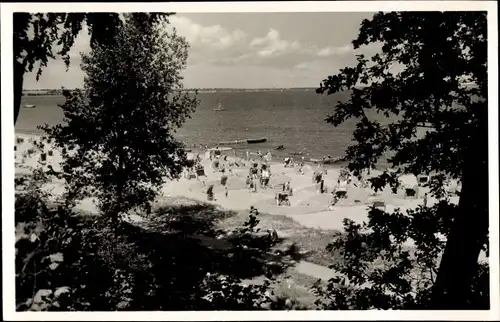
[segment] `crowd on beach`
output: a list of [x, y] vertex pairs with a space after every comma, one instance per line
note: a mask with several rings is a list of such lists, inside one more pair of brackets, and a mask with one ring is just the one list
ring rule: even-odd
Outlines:
[[[327, 210], [335, 210], [341, 200], [346, 200], [340, 205], [355, 204], [365, 204], [370, 200], [371, 204], [385, 208], [386, 202], [399, 198], [403, 200], [407, 198], [423, 200], [424, 205], [428, 204], [428, 191], [419, 195], [419, 184], [404, 184], [400, 189], [404, 196], [399, 196], [393, 193], [381, 194], [372, 190], [368, 180], [370, 176], [369, 172], [363, 173], [362, 178], [357, 178], [347, 169], [343, 167], [337, 168], [332, 168], [334, 177], [330, 178], [326, 185], [328, 170], [323, 163], [317, 163], [316, 167], [305, 164], [304, 158], [295, 161], [293, 156], [286, 157], [280, 162], [273, 162], [273, 157], [270, 151], [264, 154], [259, 151], [255, 153], [247, 152], [243, 158], [237, 158], [230, 148], [217, 148], [207, 149], [204, 158], [202, 159], [199, 153], [194, 159], [196, 177], [205, 185], [206, 177], [205, 167], [211, 168], [211, 172], [217, 175], [217, 185], [223, 186], [225, 198], [229, 198], [230, 190], [228, 178], [232, 176], [237, 176], [244, 180], [245, 187], [251, 195], [259, 192], [264, 193], [268, 191], [273, 193], [276, 206], [292, 206], [290, 197], [294, 195], [292, 181], [299, 180], [301, 186], [299, 190], [299, 195], [304, 187], [303, 180], [299, 178], [307, 173], [312, 177], [312, 185], [315, 191], [315, 195], [325, 195], [318, 200], [325, 200], [323, 204]], [[207, 200], [211, 201], [215, 200], [214, 183], [205, 187]], [[281, 177], [286, 173], [287, 179], [274, 180], [274, 176]], [[278, 173], [273, 173], [274, 167], [279, 167]], [[362, 192], [367, 190], [372, 191], [367, 194]], [[293, 200], [302, 200], [302, 196]], [[297, 201], [292, 205], [297, 206]], [[209, 161], [203, 163], [204, 159]], [[328, 203], [324, 198], [328, 198]]]
[[[395, 194], [388, 192], [377, 193], [371, 189], [368, 181], [370, 174], [365, 172], [361, 179], [353, 176], [346, 168], [328, 167], [321, 163], [314, 165], [310, 163], [305, 164], [304, 159], [298, 156], [296, 161], [292, 155], [281, 160], [274, 160], [271, 151], [254, 153], [248, 152], [241, 158], [237, 157], [235, 151], [226, 147], [208, 148], [204, 151], [188, 153], [188, 163], [184, 173], [184, 179], [198, 179], [201, 185], [185, 182], [186, 188], [171, 183], [172, 190], [177, 189], [176, 194], [192, 191], [196, 195], [209, 201], [216, 201], [215, 192], [226, 199], [219, 202], [228, 207], [237, 207], [250, 204], [301, 207], [316, 211], [334, 211], [340, 207], [368, 204], [379, 205], [384, 207], [386, 203], [393, 205], [403, 205], [408, 203], [404, 199], [420, 200], [424, 205], [433, 204], [428, 194], [428, 188], [420, 188], [419, 178], [415, 178], [411, 184], [407, 183], [398, 191], [402, 193]], [[27, 172], [24, 168], [38, 166], [39, 160], [48, 167], [52, 164], [57, 165], [61, 157], [57, 151], [47, 145], [38, 156], [37, 142], [41, 139], [34, 136], [18, 136], [16, 140], [16, 172]], [[461, 189], [459, 183], [450, 185], [449, 192], [451, 196]], [[245, 200], [245, 188], [250, 197]], [[289, 212], [283, 208], [280, 212]]]
[[[231, 176], [239, 176], [244, 178], [245, 182], [245, 187], [251, 195], [260, 191], [270, 190], [274, 191], [276, 206], [291, 206], [290, 197], [294, 195], [291, 180], [282, 180], [278, 183], [273, 181], [272, 163], [273, 157], [269, 150], [265, 155], [259, 151], [253, 155], [247, 150], [245, 159], [238, 159], [230, 154], [231, 149], [216, 147], [212, 149], [207, 149], [203, 158], [198, 154], [193, 158], [191, 163], [187, 169], [188, 178], [194, 177], [203, 183], [208, 201], [215, 201], [214, 184], [206, 184], [207, 173], [205, 168], [210, 167], [212, 173], [217, 175], [220, 185], [224, 187], [224, 194], [227, 199], [229, 196], [228, 178]], [[342, 198], [346, 198], [347, 192], [346, 186], [351, 183], [351, 174], [342, 170], [338, 180], [338, 185], [331, 191], [332, 197], [329, 207], [333, 207]], [[312, 172], [312, 182], [316, 187], [317, 194], [322, 194], [327, 192], [324, 179], [327, 174], [327, 170], [322, 164], [318, 164], [316, 169]], [[305, 174], [304, 168], [305, 164], [303, 158], [297, 162], [291, 157], [287, 157], [283, 159], [283, 168], [295, 169], [292, 173], [301, 176]], [[233, 171], [233, 169], [239, 169], [242, 171]], [[249, 170], [246, 174], [244, 169]]]

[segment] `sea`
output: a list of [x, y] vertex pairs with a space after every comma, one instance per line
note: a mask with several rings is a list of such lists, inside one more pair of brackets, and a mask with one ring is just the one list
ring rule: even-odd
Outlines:
[[[349, 100], [349, 93], [343, 92], [330, 95], [316, 93], [313, 89], [303, 90], [198, 93], [199, 107], [176, 133], [176, 138], [185, 143], [187, 147], [197, 148], [201, 145], [211, 147], [217, 146], [219, 142], [267, 137], [267, 141], [262, 143], [231, 145], [237, 155], [244, 155], [248, 151], [253, 154], [260, 151], [264, 154], [270, 151], [272, 155], [281, 158], [292, 156], [297, 160], [304, 156], [306, 161], [312, 158], [320, 159], [325, 156], [344, 157], [346, 148], [353, 143], [353, 134], [357, 120], [351, 119], [336, 127], [326, 122], [327, 116], [333, 114], [336, 102]], [[22, 105], [33, 104], [37, 108], [22, 108], [15, 129], [17, 133], [42, 134], [37, 127], [44, 124], [55, 125], [63, 122], [64, 115], [59, 105], [64, 102], [64, 96], [23, 96]], [[383, 123], [389, 121], [373, 112], [373, 115]], [[214, 111], [220, 101], [225, 111]], [[284, 150], [275, 150], [279, 145], [283, 145]]]

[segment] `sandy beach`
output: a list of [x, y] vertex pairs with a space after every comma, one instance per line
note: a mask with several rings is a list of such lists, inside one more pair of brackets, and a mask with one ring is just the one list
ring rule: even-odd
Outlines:
[[[205, 176], [189, 179], [184, 175], [178, 180], [167, 182], [161, 190], [164, 197], [184, 197], [212, 203], [229, 210], [240, 211], [248, 210], [252, 206], [264, 213], [288, 216], [305, 227], [335, 230], [342, 230], [344, 217], [360, 222], [367, 220], [367, 207], [376, 202], [384, 202], [387, 212], [399, 208], [403, 211], [423, 204], [423, 195], [428, 192], [427, 188], [419, 187], [418, 198], [405, 196], [402, 188], [395, 195], [388, 188], [376, 194], [369, 188], [363, 188], [355, 177], [350, 183], [341, 184], [347, 192], [346, 198], [342, 198], [332, 207], [328, 209], [333, 196], [331, 192], [337, 187], [341, 168], [329, 167], [323, 177], [325, 193], [318, 192], [318, 185], [313, 182], [313, 172], [323, 170], [317, 166], [309, 164], [304, 165], [300, 174], [298, 165], [286, 168], [282, 160], [274, 160], [270, 161], [271, 175], [268, 188], [262, 188], [255, 179], [257, 187], [256, 192], [251, 192], [245, 185], [251, 163], [259, 161], [246, 161], [232, 156], [232, 151], [222, 152], [221, 165], [225, 154], [227, 155], [226, 170], [225, 174], [214, 168], [211, 160], [202, 153], [196, 151], [187, 153], [192, 159], [198, 155], [205, 170]], [[41, 150], [33, 146], [40, 142], [41, 136], [16, 133], [15, 169], [16, 175], [31, 172], [36, 166], [48, 170], [50, 166], [56, 171], [60, 170], [61, 154], [48, 143]], [[276, 193], [275, 186], [289, 182], [293, 193], [289, 198], [290, 206], [277, 206], [275, 197]], [[64, 182], [54, 181], [46, 185], [46, 189], [51, 191], [55, 197], [64, 191]], [[90, 212], [97, 212], [97, 209], [91, 200], [83, 200], [77, 207]], [[208, 201], [206, 190], [209, 185], [213, 185], [214, 201]], [[225, 186], [220, 183], [222, 175], [227, 175], [227, 198], [225, 194]], [[433, 205], [437, 200], [429, 196], [427, 204]], [[458, 197], [451, 197], [452, 202], [458, 202]]]

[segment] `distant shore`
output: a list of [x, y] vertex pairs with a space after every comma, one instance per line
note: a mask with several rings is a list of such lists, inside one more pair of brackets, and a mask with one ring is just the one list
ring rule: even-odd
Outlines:
[[[315, 91], [317, 88], [246, 88], [215, 88], [211, 89], [204, 88], [200, 89], [183, 89], [180, 91], [194, 93], [194, 92], [203, 93], [224, 93], [253, 92], [261, 92], [280, 91], [278, 92], [287, 91]], [[23, 92], [23, 96], [62, 96], [62, 90], [58, 89], [44, 89], [42, 90], [28, 90]], [[75, 89], [67, 89], [70, 90], [77, 90]]]

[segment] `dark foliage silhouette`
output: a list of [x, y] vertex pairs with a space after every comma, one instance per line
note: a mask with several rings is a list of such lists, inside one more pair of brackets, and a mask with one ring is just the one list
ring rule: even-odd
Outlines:
[[115, 222], [121, 214], [140, 208], [147, 209], [166, 180], [178, 178], [186, 162], [183, 145], [174, 138], [173, 133], [195, 109], [198, 103], [196, 97], [176, 90], [182, 89], [182, 78], [179, 73], [186, 67], [188, 43], [174, 32], [167, 31], [168, 23], [162, 20], [155, 24], [146, 24], [142, 16], [127, 13], [124, 24], [116, 34], [112, 45], [96, 45], [90, 54], [82, 56], [82, 69], [86, 74], [83, 91], [65, 91], [66, 102], [61, 105], [65, 118], [65, 123], [43, 128], [49, 138], [62, 152], [63, 159], [61, 176], [65, 179], [68, 189], [66, 201], [71, 202], [90, 196], [97, 197], [99, 208]]
[[[380, 158], [389, 153], [393, 171], [387, 171], [370, 181], [378, 189], [389, 183], [395, 190], [398, 184], [397, 176], [403, 173], [422, 174], [434, 173], [429, 184], [435, 197], [444, 197], [443, 183], [450, 178], [460, 179], [462, 186], [458, 207], [431, 209], [434, 217], [450, 218], [451, 222], [444, 251], [433, 287], [426, 292], [430, 301], [425, 300], [425, 307], [437, 309], [461, 309], [483, 307], [488, 300], [477, 301], [471, 285], [480, 272], [486, 271], [477, 263], [481, 248], [487, 243], [488, 223], [487, 72], [487, 18], [485, 12], [391, 12], [375, 14], [372, 19], [363, 20], [358, 37], [352, 42], [355, 49], [365, 46], [381, 46], [381, 51], [369, 58], [358, 54], [356, 66], [343, 68], [336, 74], [325, 79], [317, 91], [330, 94], [351, 90], [350, 100], [335, 105], [335, 113], [326, 120], [335, 126], [352, 117], [359, 120], [353, 136], [357, 143], [346, 150], [350, 170], [359, 176], [364, 169], [374, 168]], [[372, 109], [395, 120], [386, 125], [369, 119], [365, 111]], [[416, 137], [417, 126], [426, 124], [435, 129], [420, 138]], [[361, 306], [390, 307], [397, 304], [390, 301], [385, 303], [359, 304]], [[370, 222], [370, 228], [376, 229], [382, 222]], [[392, 233], [401, 228], [397, 224], [389, 227]], [[434, 226], [419, 229], [438, 231]]]

